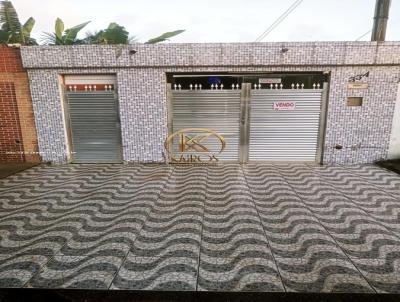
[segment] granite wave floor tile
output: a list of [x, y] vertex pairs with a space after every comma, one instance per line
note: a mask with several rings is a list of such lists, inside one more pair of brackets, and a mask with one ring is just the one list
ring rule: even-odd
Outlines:
[[[201, 259], [203, 254], [208, 256], [221, 258], [249, 254], [262, 256], [271, 254], [268, 244], [260, 219], [251, 194], [242, 171], [238, 167], [232, 166], [227, 166], [217, 170], [213, 169], [208, 173], [207, 186], [207, 193], [204, 208], [202, 235]], [[230, 177], [222, 176], [229, 172]], [[235, 193], [231, 194], [233, 190]]]
[[128, 229], [117, 229], [100, 232], [90, 232], [82, 230], [78, 232], [64, 245], [61, 248], [56, 254], [66, 256], [74, 256], [95, 255], [110, 256], [114, 255], [122, 257], [126, 255], [133, 244], [136, 238], [135, 230], [127, 228]]
[[[360, 181], [346, 170], [340, 167], [331, 168], [327, 167], [312, 169], [302, 171], [279, 171], [304, 202], [342, 250], [352, 257], [371, 258], [383, 258], [391, 250], [398, 251], [398, 235], [393, 230], [393, 225], [398, 224], [397, 213], [393, 208], [397, 208], [397, 203], [387, 194], [376, 189], [372, 186], [367, 187], [364, 181]], [[305, 190], [310, 190], [314, 194], [310, 195]], [[335, 195], [325, 193], [335, 191]], [[317, 194], [322, 190], [325, 194]], [[388, 204], [393, 205], [389, 210]], [[323, 183], [318, 179], [323, 179]]]
[[392, 252], [384, 259], [362, 259], [358, 258], [352, 259], [353, 262], [361, 273], [368, 281], [371, 286], [379, 293], [393, 293], [400, 294], [400, 254], [397, 250], [397, 252]]
[[283, 289], [260, 218], [242, 170], [234, 166], [229, 166], [216, 169], [209, 169], [207, 185], [207, 193], [204, 210], [198, 286], [198, 290], [209, 291], [282, 291]]
[[218, 257], [218, 258], [242, 256], [247, 255], [269, 256], [271, 252], [263, 229], [259, 221], [258, 216], [252, 215], [239, 211], [226, 215], [212, 215], [206, 210], [202, 229], [201, 248], [201, 258], [203, 254], [212, 257]]
[[368, 258], [385, 258], [387, 251], [399, 249], [399, 238], [391, 231], [384, 226], [378, 223], [372, 218], [366, 215], [364, 211], [351, 207], [347, 207], [341, 206], [334, 211], [330, 211], [316, 214], [320, 222], [332, 237], [341, 249], [351, 257]]
[[384, 169], [378, 167], [373, 165], [362, 165], [357, 167], [349, 166], [351, 167], [344, 166], [339, 168], [346, 169], [348, 173], [359, 177], [366, 181], [370, 184], [392, 196], [396, 197], [400, 197], [400, 180], [397, 174], [391, 171]]
[[100, 200], [107, 205], [113, 206], [115, 201], [120, 204], [123, 202], [130, 202], [134, 199], [140, 197], [143, 190], [150, 189], [158, 195], [172, 171], [170, 167], [149, 168], [144, 167], [130, 172], [126, 171], [126, 176], [115, 177], [115, 173], [111, 174], [115, 178], [111, 178], [109, 174], [103, 175], [102, 169], [96, 170], [89, 170], [86, 176], [80, 175], [78, 177], [68, 178], [63, 182], [57, 182], [55, 186], [50, 185], [46, 182], [42, 183], [40, 182], [34, 186], [20, 186], [16, 187], [10, 184], [6, 184], [4, 189], [0, 195], [0, 210], [1, 216], [5, 216], [20, 209], [22, 210], [33, 203], [42, 201], [43, 199], [47, 200], [49, 206], [63, 204], [67, 206], [71, 206], [94, 200]]
[[39, 166], [0, 180], [0, 286], [5, 287], [56, 287], [118, 289], [265, 291], [338, 292], [367, 292], [398, 293], [400, 250], [399, 216], [400, 176], [372, 165], [345, 166], [318, 166], [299, 163], [246, 164], [244, 166], [229, 164], [210, 166], [178, 165], [97, 165]]
[[13, 231], [3, 230], [0, 233], [0, 254], [19, 254], [42, 255], [54, 255], [63, 247], [74, 234], [70, 231], [53, 229], [53, 230], [40, 233], [22, 230], [18, 232], [14, 230]]
[[44, 264], [50, 260], [50, 256], [46, 255], [0, 255], [0, 288], [8, 288], [12, 287], [19, 288], [23, 287], [41, 268]]
[[278, 268], [284, 285], [287, 291], [292, 292], [312, 292], [316, 293], [325, 292], [350, 292], [373, 293], [374, 291], [352, 263], [345, 257], [338, 258], [337, 254], [326, 255], [317, 255], [308, 259], [300, 258], [276, 258]]
[[41, 267], [43, 268], [26, 284], [26, 287], [43, 288], [73, 288], [96, 289], [108, 289], [114, 277], [122, 262], [123, 258], [115, 255], [111, 256], [96, 256], [92, 255], [80, 256], [61, 256], [57, 255]]
[[131, 249], [131, 254], [138, 257], [155, 257], [164, 255], [181, 257], [185, 256], [191, 259], [197, 259], [200, 247], [202, 222], [206, 185], [207, 172], [205, 167], [195, 168], [197, 167], [174, 167], [174, 173], [166, 182], [164, 187], [157, 200], [153, 205]]
[[198, 290], [207, 291], [268, 291], [272, 292], [277, 291], [284, 291], [281, 280], [274, 261], [272, 257], [260, 257], [256, 255], [252, 255], [244, 258], [241, 254], [234, 258], [220, 257], [215, 258], [202, 256], [200, 263], [198, 285]]
[[138, 257], [130, 253], [125, 260], [112, 283], [111, 289], [123, 289], [146, 290], [162, 290], [171, 291], [196, 290], [196, 286], [198, 265], [198, 259], [187, 257], [164, 256], [158, 257]]
[[186, 257], [195, 259], [198, 258], [200, 247], [201, 226], [194, 227], [193, 224], [181, 224], [173, 228], [171, 228], [167, 233], [142, 230], [140, 234], [130, 250], [134, 256], [160, 256], [165, 255]]

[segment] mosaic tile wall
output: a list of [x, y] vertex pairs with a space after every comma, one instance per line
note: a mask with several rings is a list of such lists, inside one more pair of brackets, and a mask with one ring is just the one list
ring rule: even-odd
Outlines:
[[163, 161], [163, 144], [167, 134], [166, 89], [165, 73], [155, 69], [59, 69], [49, 70], [29, 69], [28, 74], [30, 81], [38, 135], [40, 153], [44, 161], [59, 164], [67, 163], [69, 152], [67, 142], [62, 100], [62, 88], [60, 84], [60, 74], [116, 74], [120, 114], [123, 151], [123, 157], [125, 162], [158, 162]]
[[[139, 44], [133, 44], [128, 46], [108, 45], [103, 46], [93, 45], [84, 45], [53, 47], [55, 46], [35, 46], [23, 47], [23, 63], [25, 68], [69, 68], [73, 67], [82, 68], [91, 67], [95, 68], [110, 67], [143, 67], [156, 66], [173, 67], [178, 66], [182, 67], [201, 66], [284, 66], [301, 65], [305, 66], [326, 65], [342, 65], [391, 64], [400, 64], [400, 42], [386, 42], [382, 43], [372, 42], [295, 42], [293, 43], [244, 43], [176, 44], [168, 43], [155, 45]], [[288, 52], [282, 52], [282, 48], [287, 48]]]
[[[163, 162], [163, 142], [167, 134], [166, 83], [165, 73], [170, 72], [199, 72], [216, 71], [220, 72], [315, 71], [326, 71], [331, 73], [324, 157], [324, 163], [359, 163], [370, 162], [387, 156], [394, 109], [400, 72], [400, 42], [388, 42], [380, 44], [372, 42], [336, 42], [304, 43], [221, 44], [168, 44], [153, 46], [139, 44], [125, 47], [115, 46], [31, 47], [22, 47], [23, 65], [28, 68], [38, 132], [40, 152], [44, 160], [59, 163], [67, 162], [67, 148], [62, 109], [59, 75], [66, 74], [117, 74], [122, 136], [124, 151], [124, 162]], [[370, 76], [365, 80], [370, 85], [366, 90], [347, 90], [348, 77], [370, 71]], [[362, 107], [346, 107], [347, 96], [364, 96], [364, 103]], [[281, 53], [282, 45], [288, 48], [289, 57]], [[133, 49], [138, 51], [131, 57], [128, 52]], [[334, 149], [336, 145], [344, 146], [341, 150]]]
[[166, 82], [164, 73], [154, 69], [127, 69], [117, 71], [121, 123], [124, 151], [124, 159], [127, 161], [142, 162], [163, 161], [162, 153], [164, 148], [164, 141], [167, 133], [166, 88]]

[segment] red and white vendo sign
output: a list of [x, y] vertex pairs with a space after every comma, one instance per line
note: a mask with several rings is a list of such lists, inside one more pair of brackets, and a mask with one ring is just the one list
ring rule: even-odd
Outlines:
[[277, 102], [273, 102], [273, 109], [276, 110], [294, 110], [296, 107], [296, 102], [292, 101], [279, 101]]

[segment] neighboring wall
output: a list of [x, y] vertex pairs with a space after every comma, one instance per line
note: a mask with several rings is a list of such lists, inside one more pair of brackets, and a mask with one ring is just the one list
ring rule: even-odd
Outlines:
[[390, 144], [388, 154], [388, 158], [391, 159], [400, 159], [400, 82], [399, 80], [397, 97], [393, 120], [391, 133]]
[[[266, 72], [309, 71], [330, 73], [330, 85], [324, 156], [324, 163], [359, 163], [368, 162], [387, 157], [393, 115], [400, 72], [400, 43], [396, 42], [377, 43], [373, 42], [306, 42], [300, 43], [182, 44], [111, 46], [27, 47], [22, 48], [23, 65], [28, 69], [39, 137], [40, 152], [44, 160], [63, 164], [68, 160], [59, 81], [59, 74], [117, 74], [122, 136], [124, 149], [124, 160], [139, 162], [162, 161], [163, 142], [167, 134], [166, 72]], [[349, 90], [347, 86], [349, 77], [367, 72], [371, 72], [369, 78], [363, 79], [369, 86], [367, 90]], [[363, 107], [346, 107], [347, 96], [364, 96]], [[334, 148], [337, 144], [344, 147], [339, 150]], [[282, 48], [287, 48], [288, 52], [282, 52]]]
[[40, 158], [38, 154], [37, 139], [31, 99], [30, 95], [28, 78], [25, 70], [23, 69], [20, 54], [19, 48], [12, 48], [4, 45], [0, 45], [0, 163], [15, 162], [38, 162]]

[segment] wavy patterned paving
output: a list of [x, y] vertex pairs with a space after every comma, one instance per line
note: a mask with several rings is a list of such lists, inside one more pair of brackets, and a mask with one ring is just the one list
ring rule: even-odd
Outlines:
[[[285, 181], [294, 191], [318, 220], [320, 224], [328, 233], [346, 257], [347, 264], [357, 269], [374, 289], [379, 292], [399, 292], [395, 285], [398, 279], [392, 268], [386, 271], [381, 268], [380, 273], [374, 275], [368, 272], [368, 268], [377, 273], [376, 266], [382, 268], [382, 263], [399, 261], [400, 235], [398, 227], [400, 222], [396, 217], [399, 201], [394, 198], [394, 189], [400, 178], [395, 174], [370, 166], [371, 172], [362, 167], [313, 167], [305, 165], [295, 167], [277, 167], [277, 171], [283, 176]], [[354, 288], [354, 291], [366, 291], [361, 288], [357, 289], [353, 281], [346, 287]], [[372, 265], [373, 261], [378, 261], [381, 265]], [[337, 291], [333, 288], [328, 291]], [[388, 182], [382, 182], [383, 178]], [[385, 190], [390, 188], [389, 193]]]
[[200, 244], [204, 202], [206, 191], [207, 170], [203, 167], [179, 167], [174, 167], [174, 173], [166, 182], [162, 192], [154, 203], [135, 241], [132, 246], [128, 257], [115, 279], [113, 285], [113, 289], [132, 289], [195, 290]]
[[245, 178], [240, 167], [236, 165], [225, 165], [208, 170], [207, 192], [204, 213], [201, 252], [198, 285], [198, 290], [244, 291], [248, 290], [265, 291], [282, 291], [283, 287], [267, 240], [256, 208], [252, 200], [252, 196], [247, 186]]
[[212, 166], [104, 165], [38, 166], [0, 181], [0, 287], [71, 288], [157, 290], [246, 291], [344, 292], [365, 292], [400, 293], [400, 176], [372, 165], [346, 166], [315, 166], [300, 163], [294, 164], [277, 163], [240, 165], [230, 164]]
[[42, 267], [42, 269], [28, 282], [27, 287], [46, 288], [75, 288], [98, 289], [106, 289], [110, 286], [115, 274], [122, 263], [123, 257], [113, 256], [62, 256], [56, 255]]

